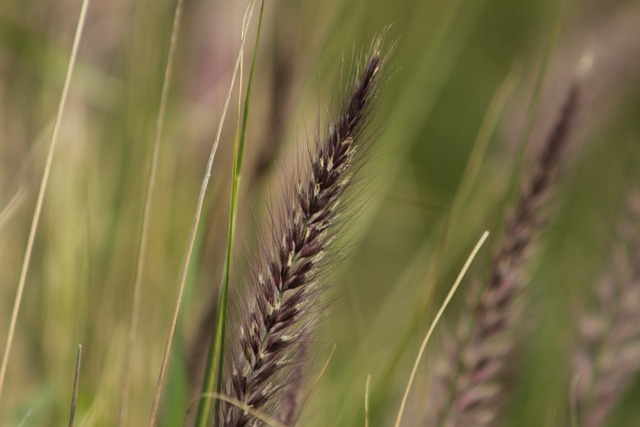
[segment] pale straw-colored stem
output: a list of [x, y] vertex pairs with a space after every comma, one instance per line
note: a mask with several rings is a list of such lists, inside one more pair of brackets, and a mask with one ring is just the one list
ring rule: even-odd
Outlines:
[[201, 214], [208, 185], [212, 170], [213, 163], [218, 147], [224, 122], [235, 83], [244, 47], [248, 27], [253, 9], [253, 1], [245, 14], [241, 39], [241, 44], [230, 84], [229, 89], [221, 115], [215, 139], [210, 153], [196, 206], [196, 210], [189, 235], [189, 238], [179, 280], [178, 289], [171, 320], [168, 337], [165, 347], [149, 422], [150, 427], [154, 426], [156, 419], [172, 345], [185, 286], [186, 278]]
[[365, 411], [365, 427], [369, 427], [369, 395], [371, 378], [371, 374], [368, 374], [367, 377], [365, 385], [364, 407]]
[[34, 243], [50, 174], [53, 158], [66, 105], [71, 79], [75, 65], [79, 45], [84, 26], [86, 15], [90, 0], [83, 0], [77, 25], [62, 93], [54, 126], [39, 191], [33, 216], [15, 298], [10, 321], [4, 353], [0, 369], [0, 398], [2, 393], [8, 362], [12, 347], [15, 330], [25, 285]]
[[72, 394], [72, 398], [70, 410], [69, 423], [69, 427], [74, 427], [76, 409], [77, 403], [79, 382], [82, 352], [82, 347], [83, 346], [79, 345], [77, 351], [76, 363], [75, 370], [73, 387]]
[[485, 231], [472, 251], [459, 274], [432, 322], [423, 341], [413, 366], [412, 370], [394, 425], [394, 427], [399, 427], [410, 391], [412, 385], [421, 359], [432, 334], [446, 308], [450, 302], [472, 262], [480, 249], [489, 235], [489, 231]]
[[176, 4], [162, 89], [156, 124], [154, 141], [144, 198], [144, 205], [139, 238], [133, 294], [131, 317], [121, 394], [118, 426], [123, 427], [126, 423], [128, 410], [129, 396], [130, 373], [134, 346], [136, 341], [139, 319], [141, 284], [144, 273], [144, 265], [146, 257], [148, 224], [151, 211], [152, 199], [155, 187], [160, 143], [163, 128], [176, 48], [179, 31], [180, 31], [184, 0], [178, 0]]

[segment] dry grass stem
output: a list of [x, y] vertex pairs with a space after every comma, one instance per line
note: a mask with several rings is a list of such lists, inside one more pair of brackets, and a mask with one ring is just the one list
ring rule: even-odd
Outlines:
[[240, 49], [237, 57], [228, 92], [221, 115], [215, 139], [211, 149], [204, 176], [197, 201], [196, 210], [189, 235], [188, 242], [179, 280], [177, 295], [171, 319], [168, 337], [166, 343], [149, 422], [150, 427], [155, 424], [170, 354], [176, 327], [188, 270], [197, 232], [205, 196], [212, 170], [214, 160], [220, 140], [222, 129], [235, 83], [244, 48], [248, 27], [253, 9], [254, 2], [253, 1], [245, 14], [242, 31]]
[[77, 351], [76, 363], [75, 370], [73, 387], [71, 404], [69, 420], [69, 427], [74, 427], [76, 409], [77, 403], [79, 382], [80, 376], [80, 372], [82, 352], [82, 347], [83, 346], [79, 345]]
[[365, 385], [364, 407], [365, 411], [365, 427], [369, 427], [369, 395], [371, 378], [371, 374], [368, 374], [367, 377]]
[[54, 154], [57, 143], [61, 123], [64, 115], [71, 79], [74, 70], [78, 50], [84, 26], [86, 15], [90, 0], [83, 0], [78, 20], [62, 93], [53, 129], [42, 178], [34, 212], [24, 257], [20, 276], [12, 311], [2, 363], [0, 367], [0, 396], [1, 398], [9, 357], [11, 352], [17, 319], [24, 290], [35, 238], [41, 214], [44, 198], [47, 188]]
[[135, 277], [134, 281], [131, 317], [121, 394], [118, 426], [126, 425], [129, 396], [129, 378], [134, 346], [136, 341], [139, 319], [141, 284], [144, 273], [144, 265], [146, 257], [148, 225], [151, 212], [152, 199], [155, 187], [160, 143], [164, 122], [176, 48], [178, 36], [180, 29], [184, 0], [177, 0], [172, 27], [169, 47], [156, 123], [154, 140], [143, 204], [143, 211], [138, 246]]
[[394, 427], [399, 427], [401, 422], [405, 407], [408, 399], [409, 393], [417, 372], [418, 367], [430, 338], [445, 310], [459, 286], [467, 271], [475, 257], [489, 235], [489, 231], [485, 231], [475, 246], [462, 268], [459, 274], [432, 322], [429, 327], [420, 348], [412, 369], [395, 422]]

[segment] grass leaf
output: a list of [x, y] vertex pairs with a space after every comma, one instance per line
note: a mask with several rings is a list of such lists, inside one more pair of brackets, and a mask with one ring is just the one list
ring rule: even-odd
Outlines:
[[[264, 11], [264, 0], [261, 5], [252, 62], [244, 104], [244, 109], [241, 127], [236, 134], [236, 140], [234, 152], [233, 177], [229, 218], [227, 249], [223, 275], [218, 302], [218, 312], [212, 345], [205, 370], [205, 376], [202, 388], [202, 394], [214, 392], [220, 393], [222, 386], [222, 371], [224, 363], [224, 355], [229, 283], [232, 264], [235, 230], [237, 215], [237, 207], [246, 134], [252, 85]], [[202, 399], [198, 406], [195, 425], [201, 427], [207, 425], [211, 403], [209, 399]], [[220, 401], [216, 399], [214, 420], [219, 412]]]

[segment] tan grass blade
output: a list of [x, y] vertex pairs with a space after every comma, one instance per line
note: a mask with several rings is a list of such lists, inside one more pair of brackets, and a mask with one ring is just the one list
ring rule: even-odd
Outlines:
[[184, 0], [177, 0], [171, 34], [167, 60], [165, 69], [160, 102], [156, 123], [155, 134], [144, 199], [143, 213], [139, 238], [133, 294], [131, 317], [121, 394], [118, 426], [122, 426], [126, 424], [128, 410], [129, 392], [129, 379], [134, 346], [136, 339], [139, 320], [139, 313], [141, 286], [142, 278], [144, 274], [144, 264], [146, 257], [148, 224], [151, 211], [152, 198], [155, 188], [160, 142], [163, 128], [176, 48], [179, 31], [180, 31]]
[[423, 341], [413, 366], [412, 370], [394, 425], [394, 427], [399, 427], [411, 387], [415, 377], [417, 370], [419, 364], [428, 342], [444, 311], [450, 302], [472, 262], [489, 235], [489, 231], [485, 231], [472, 251], [459, 274], [432, 322]]
[[369, 427], [369, 394], [371, 378], [371, 374], [370, 373], [367, 377], [365, 385], [364, 407], [365, 411], [365, 427]]
[[[282, 423], [255, 409], [250, 406], [243, 403], [231, 397], [221, 394], [212, 392], [210, 393], [205, 393], [200, 395], [199, 399], [205, 398], [209, 398], [225, 402], [230, 404], [246, 412], [265, 424], [270, 427], [291, 427]], [[189, 405], [189, 407], [193, 407], [196, 403], [194, 402]]]
[[0, 367], [0, 398], [2, 393], [9, 357], [11, 352], [17, 319], [25, 286], [27, 273], [30, 263], [35, 237], [37, 230], [52, 164], [53, 156], [57, 142], [61, 123], [63, 118], [72, 75], [75, 65], [79, 45], [84, 26], [86, 15], [90, 0], [83, 0], [75, 32], [73, 44], [62, 93], [54, 126], [48, 152], [29, 234], [20, 276], [12, 311], [2, 363]]
[[82, 352], [82, 345], [79, 345], [77, 351], [76, 363], [74, 379], [71, 406], [69, 420], [69, 427], [73, 427], [74, 425], [78, 392], [79, 381], [80, 375], [80, 371]]
[[170, 354], [176, 327], [187, 275], [189, 265], [206, 193], [212, 170], [213, 163], [219, 143], [224, 122], [235, 83], [239, 67], [243, 52], [248, 27], [253, 9], [254, 3], [253, 1], [245, 13], [241, 39], [241, 44], [227, 95], [218, 126], [216, 135], [207, 164], [199, 195], [185, 255], [181, 271], [176, 299], [171, 319], [168, 338], [166, 343], [149, 422], [150, 427], [155, 425], [158, 410]]

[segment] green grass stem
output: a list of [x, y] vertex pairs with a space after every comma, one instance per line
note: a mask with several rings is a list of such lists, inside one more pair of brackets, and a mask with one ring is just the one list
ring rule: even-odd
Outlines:
[[[226, 330], [228, 297], [230, 277], [231, 272], [237, 215], [237, 208], [246, 135], [250, 106], [251, 92], [262, 25], [264, 8], [264, 0], [262, 0], [252, 61], [248, 81], [242, 117], [242, 122], [239, 126], [234, 147], [233, 179], [230, 204], [227, 249], [220, 291], [216, 324], [212, 345], [205, 369], [205, 376], [202, 388], [202, 395], [214, 392], [220, 395], [222, 388], [222, 372], [224, 364], [225, 338]], [[198, 406], [195, 424], [198, 427], [205, 427], [208, 422], [211, 405], [210, 399], [201, 399]], [[214, 420], [218, 419], [220, 401], [218, 398], [215, 405]]]

